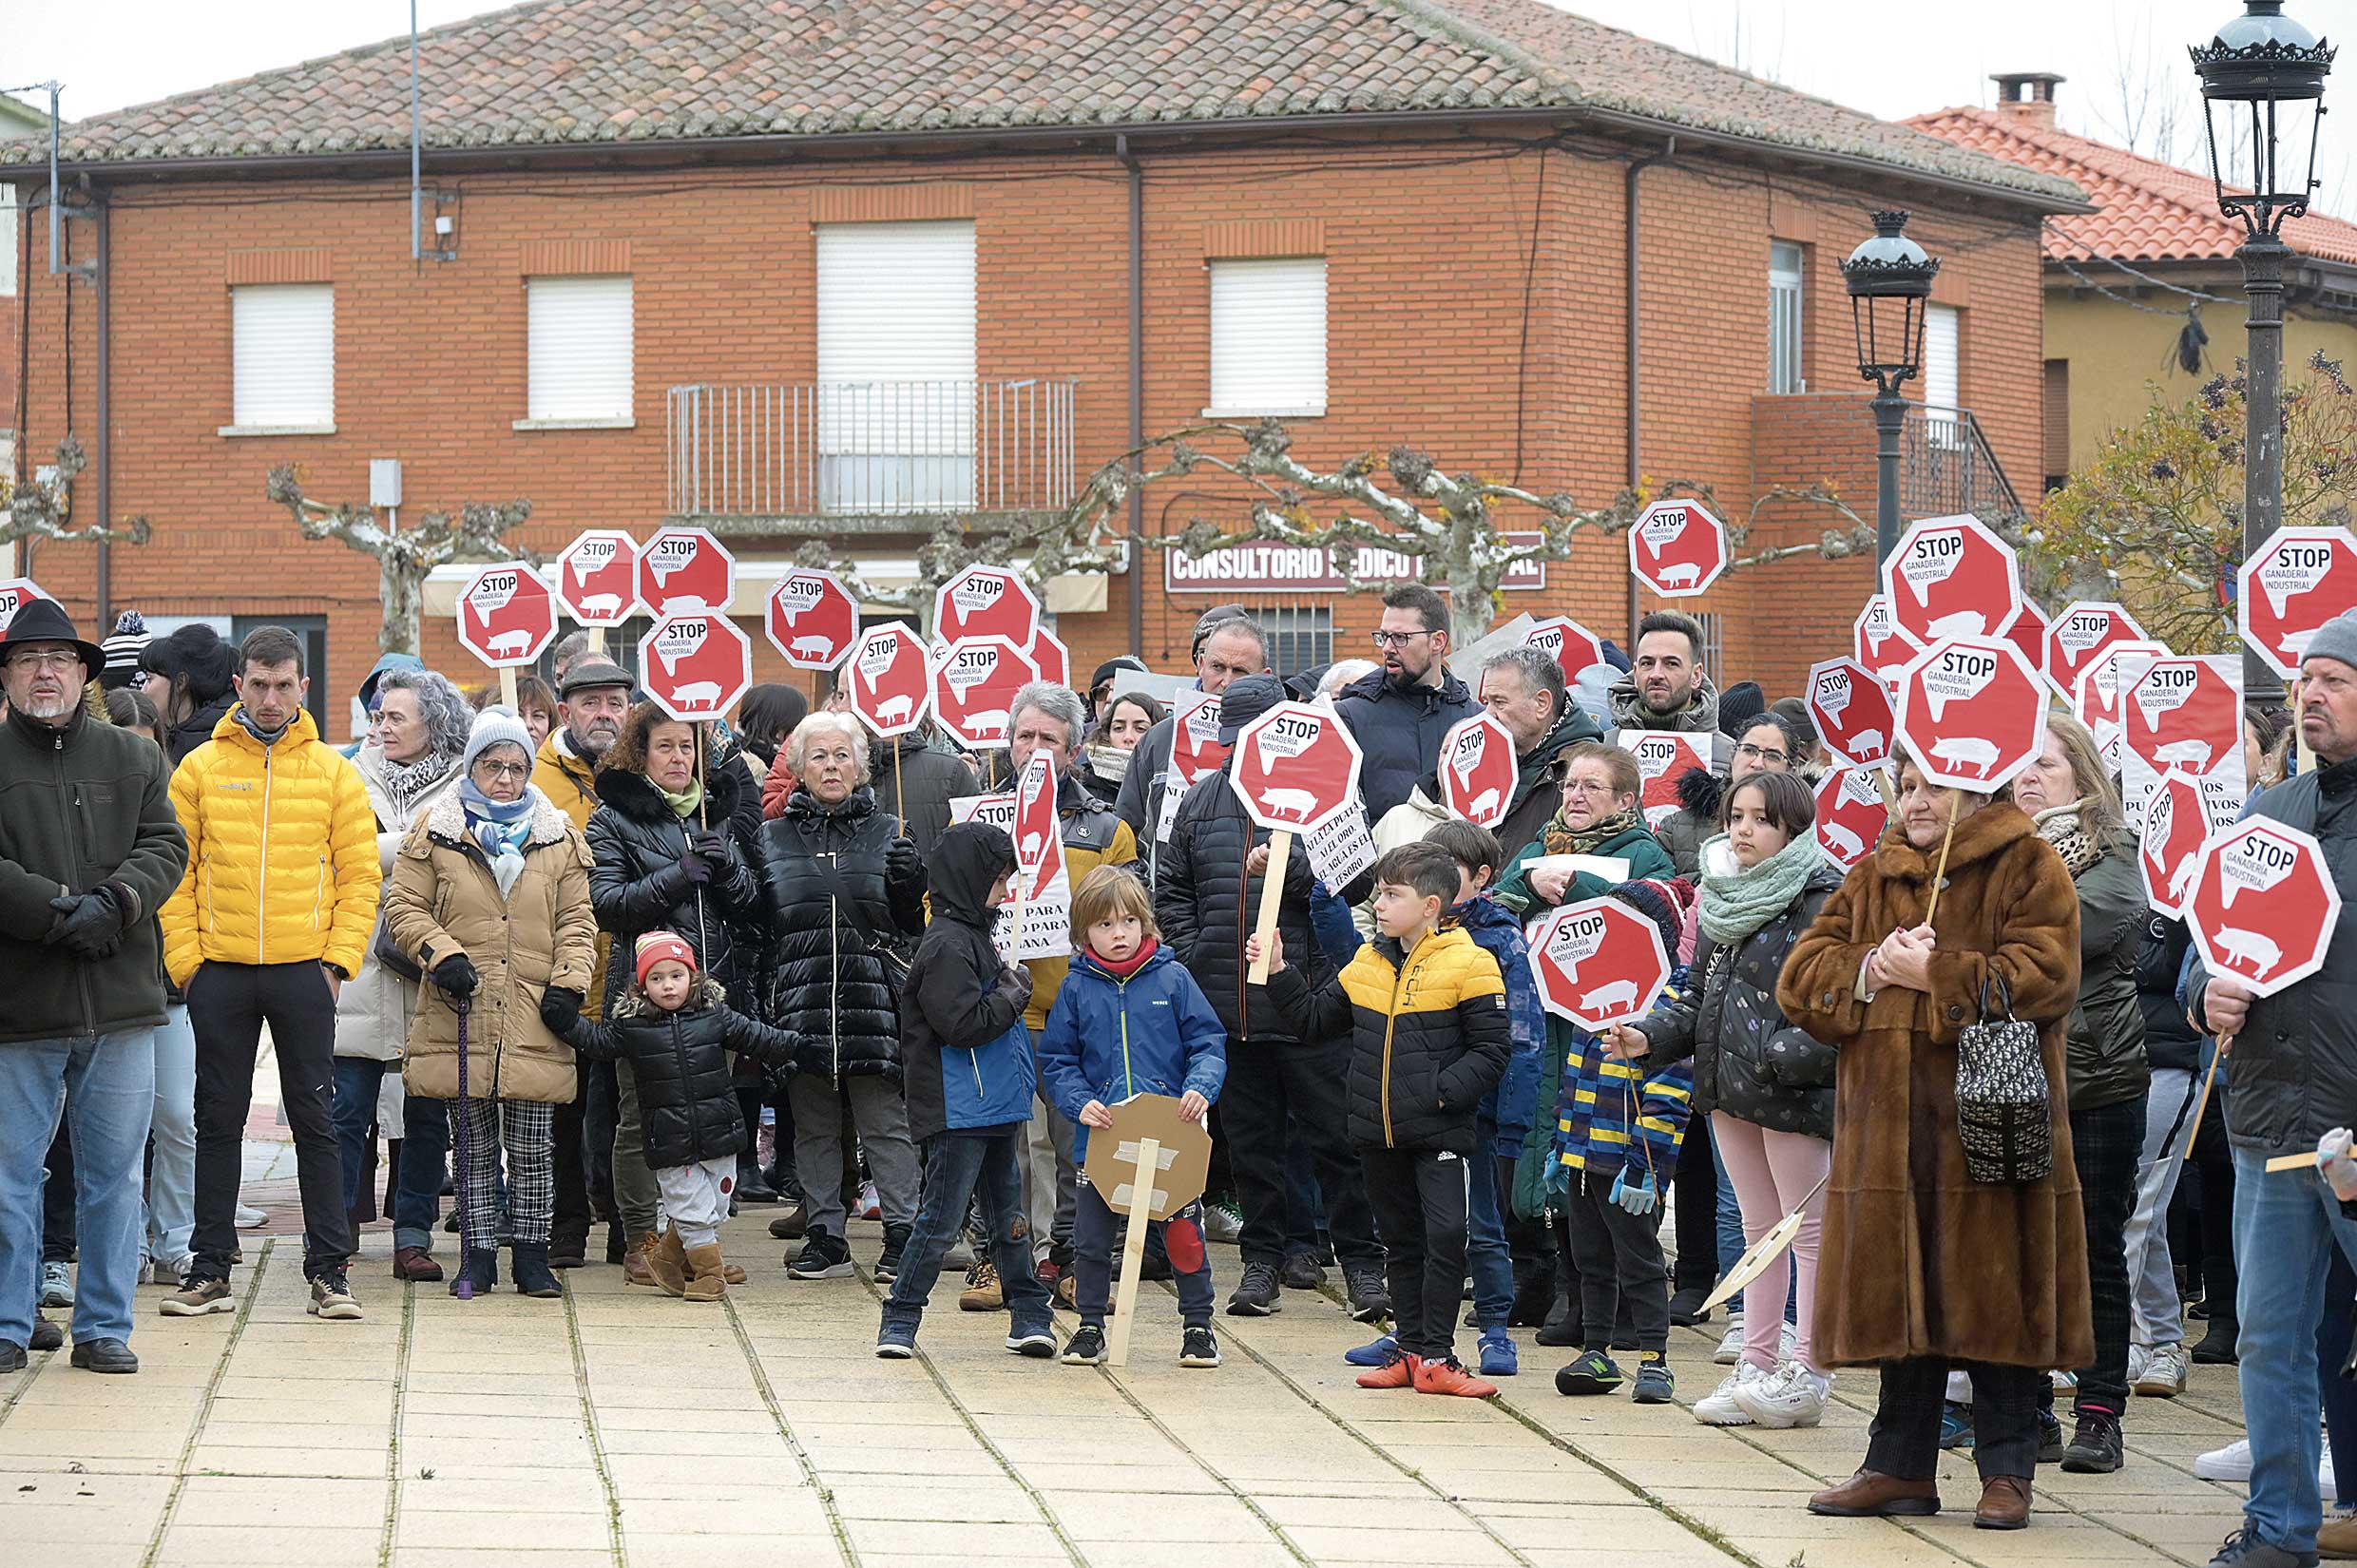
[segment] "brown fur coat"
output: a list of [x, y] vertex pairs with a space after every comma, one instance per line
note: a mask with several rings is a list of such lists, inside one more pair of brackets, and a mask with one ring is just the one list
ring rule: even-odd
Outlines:
[[[1958, 825], [1937, 913], [1930, 993], [1888, 985], [1868, 1005], [1852, 991], [1868, 952], [1891, 930], [1922, 922], [1938, 851], [1910, 847], [1896, 827], [1852, 872], [1791, 951], [1777, 997], [1787, 1018], [1839, 1049], [1833, 1166], [1825, 1202], [1813, 1348], [1829, 1367], [1929, 1355], [2038, 1368], [2080, 1367], [2093, 1358], [2086, 1244], [2064, 1094], [2065, 1030], [2079, 985], [2079, 901], [2065, 866], [2017, 807], [2000, 802]], [[1966, 1176], [1954, 1100], [1958, 1033], [1979, 1018], [1980, 984], [1992, 967], [2010, 986], [2015, 1016], [2039, 1023], [2052, 1104], [2053, 1171], [2044, 1181], [2022, 1186], [1981, 1184]]]

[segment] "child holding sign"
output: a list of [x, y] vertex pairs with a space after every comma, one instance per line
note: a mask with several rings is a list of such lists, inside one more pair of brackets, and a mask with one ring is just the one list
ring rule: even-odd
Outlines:
[[[1504, 985], [1497, 963], [1464, 928], [1437, 929], [1445, 911], [1459, 901], [1460, 873], [1454, 857], [1434, 844], [1417, 843], [1391, 850], [1374, 867], [1377, 940], [1362, 947], [1341, 972], [1314, 991], [1300, 971], [1286, 966], [1281, 935], [1271, 937], [1268, 996], [1302, 1039], [1331, 1038], [1350, 1030], [1354, 1042], [1348, 1081], [1348, 1133], [1358, 1151], [1385, 1242], [1398, 1344], [1384, 1365], [1358, 1376], [1362, 1387], [1487, 1398], [1497, 1387], [1465, 1371], [1453, 1348], [1466, 1266], [1467, 1225], [1466, 1162], [1479, 1156], [1476, 1107], [1500, 1081], [1511, 1055], [1511, 1029]], [[1256, 936], [1245, 946], [1248, 961], [1261, 957]]]
[[[1045, 1024], [1037, 1054], [1043, 1088], [1055, 1108], [1077, 1125], [1073, 1162], [1085, 1162], [1091, 1129], [1112, 1126], [1111, 1105], [1141, 1093], [1178, 1096], [1184, 1119], [1200, 1122], [1217, 1097], [1226, 1073], [1226, 1030], [1191, 975], [1160, 943], [1148, 892], [1127, 868], [1100, 865], [1084, 878], [1073, 899], [1071, 923], [1076, 953]], [[1114, 1248], [1115, 1214], [1083, 1170], [1079, 1179], [1073, 1234], [1076, 1307], [1082, 1322], [1062, 1357], [1065, 1365], [1093, 1366], [1105, 1360], [1104, 1324]], [[1220, 1354], [1211, 1328], [1214, 1290], [1198, 1201], [1167, 1222], [1157, 1224], [1177, 1276], [1183, 1330], [1179, 1363], [1188, 1367], [1217, 1367]]]

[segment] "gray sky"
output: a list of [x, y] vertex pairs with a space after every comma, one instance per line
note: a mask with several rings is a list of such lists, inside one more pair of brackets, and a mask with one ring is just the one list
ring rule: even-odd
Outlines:
[[[1962, 5], [1860, 6], [1855, 0], [1554, 0], [1563, 8], [1890, 119], [1953, 105], [1991, 103], [1990, 70], [2053, 70], [2070, 78], [2059, 94], [2062, 126], [2191, 165], [2203, 161], [2199, 110], [2185, 48], [2239, 10], [2233, 0], [1973, 0]], [[67, 85], [63, 111], [69, 120], [206, 86], [406, 32], [409, 7], [397, 0], [0, 0], [0, 87], [56, 77]], [[2357, 165], [2357, 59], [2347, 59], [2327, 98], [2348, 105], [2329, 118], [2320, 167], [2329, 209], [2357, 217], [2350, 182]], [[2290, 10], [2319, 30], [2348, 31], [2349, 0], [2291, 0]], [[419, 25], [429, 27], [500, 8], [478, 0], [418, 0]]]

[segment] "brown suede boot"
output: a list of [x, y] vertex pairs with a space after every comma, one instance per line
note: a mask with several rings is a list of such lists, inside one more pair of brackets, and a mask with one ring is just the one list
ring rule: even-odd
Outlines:
[[656, 1244], [645, 1255], [654, 1283], [667, 1294], [677, 1298], [684, 1294], [689, 1272], [688, 1255], [675, 1228], [666, 1228], [661, 1234]]
[[692, 1273], [682, 1292], [686, 1300], [704, 1302], [719, 1301], [726, 1294], [726, 1288], [720, 1246], [716, 1242], [709, 1245], [686, 1250], [685, 1260]]
[[732, 1287], [744, 1285], [747, 1281], [746, 1272], [740, 1267], [732, 1263], [723, 1263], [722, 1272], [725, 1283]]
[[657, 1280], [649, 1266], [649, 1258], [660, 1238], [659, 1233], [650, 1232], [632, 1238], [623, 1259], [625, 1286], [656, 1287]]

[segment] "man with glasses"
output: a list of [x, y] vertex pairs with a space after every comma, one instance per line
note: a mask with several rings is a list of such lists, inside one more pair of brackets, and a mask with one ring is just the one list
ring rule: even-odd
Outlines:
[[1678, 780], [1679, 809], [1663, 819], [1655, 832], [1682, 876], [1696, 875], [1701, 844], [1722, 831], [1722, 802], [1733, 784], [1760, 772], [1793, 772], [1803, 759], [1802, 742], [1780, 714], [1765, 713], [1746, 721], [1732, 745], [1723, 777], [1716, 770], [1691, 769]]
[[61, 1112], [68, 1118], [76, 1167], [76, 1233], [83, 1255], [72, 1326], [72, 1366], [99, 1372], [134, 1373], [139, 1364], [127, 1345], [144, 1221], [140, 1171], [155, 1106], [153, 1031], [165, 1021], [156, 911], [181, 882], [189, 846], [173, 813], [163, 755], [144, 739], [89, 717], [83, 689], [106, 663], [102, 649], [79, 639], [60, 605], [43, 599], [26, 605], [0, 635], [0, 680], [9, 714], [0, 730], [0, 972], [8, 975], [8, 1009], [0, 1024], [0, 1373], [25, 1369], [28, 1348], [57, 1348], [35, 1340], [44, 1164]]
[[[1192, 652], [1198, 672], [1198, 688], [1213, 694], [1224, 694], [1234, 680], [1267, 670], [1266, 638], [1260, 627], [1246, 616], [1241, 605], [1219, 606], [1198, 622]], [[1176, 718], [1169, 716], [1149, 729], [1132, 755], [1114, 808], [1142, 847], [1154, 844], [1153, 829], [1159, 824], [1163, 786], [1169, 770]], [[1148, 848], [1149, 862], [1159, 862]]]
[[[1533, 840], [1558, 810], [1567, 748], [1581, 741], [1601, 739], [1600, 731], [1572, 698], [1560, 662], [1544, 650], [1526, 644], [1493, 654], [1483, 666], [1479, 689], [1480, 704], [1514, 736], [1519, 774], [1506, 816], [1495, 831], [1503, 850], [1510, 855]], [[1437, 779], [1428, 794], [1437, 800]]]
[[1440, 593], [1421, 584], [1405, 584], [1384, 595], [1381, 623], [1371, 639], [1383, 667], [1342, 689], [1335, 707], [1356, 738], [1366, 758], [1360, 781], [1370, 823], [1406, 800], [1420, 780], [1435, 774], [1442, 741], [1455, 724], [1480, 712], [1480, 706], [1463, 681], [1447, 671], [1444, 660], [1450, 645], [1448, 606]]

